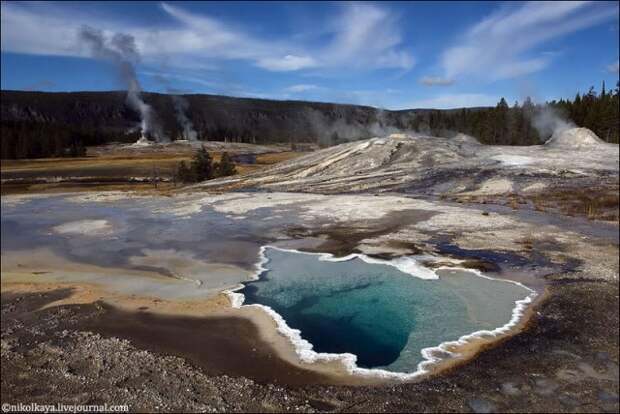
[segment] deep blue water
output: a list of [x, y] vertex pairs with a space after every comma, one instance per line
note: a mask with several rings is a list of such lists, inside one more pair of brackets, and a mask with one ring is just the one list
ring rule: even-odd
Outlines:
[[398, 372], [413, 372], [422, 360], [421, 350], [479, 330], [496, 328], [505, 324], [510, 320], [515, 301], [527, 297], [528, 291], [522, 287], [511, 283], [483, 278], [468, 272], [456, 272], [453, 276], [447, 273], [439, 280], [424, 280], [402, 272], [390, 266], [379, 264], [369, 264], [359, 259], [342, 262], [320, 261], [318, 256], [268, 248], [266, 270], [257, 281], [247, 283], [242, 292], [245, 296], [245, 304], [262, 304], [270, 307], [283, 316], [289, 326], [301, 330], [302, 337], [312, 343], [315, 351], [329, 353], [352, 353], [358, 356], [358, 366], [369, 368], [379, 367]]

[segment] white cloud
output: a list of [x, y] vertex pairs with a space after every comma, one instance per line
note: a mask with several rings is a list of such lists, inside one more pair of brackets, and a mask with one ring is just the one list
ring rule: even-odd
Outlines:
[[352, 69], [374, 69], [379, 68], [410, 69], [415, 61], [412, 55], [401, 48], [402, 41], [394, 15], [382, 7], [368, 4], [345, 4], [333, 19], [320, 28], [325, 34], [322, 44], [306, 44], [302, 41], [293, 42], [294, 36], [283, 35], [279, 40], [265, 39], [252, 34], [250, 30], [206, 15], [194, 13], [172, 4], [161, 3], [161, 9], [177, 24], [156, 27], [133, 25], [124, 20], [112, 19], [108, 16], [96, 16], [65, 8], [62, 4], [47, 3], [43, 4], [2, 2], [1, 32], [2, 38], [2, 51], [41, 55], [88, 56], [87, 50], [79, 45], [77, 34], [81, 26], [86, 25], [102, 30], [107, 35], [117, 32], [133, 35], [144, 62], [154, 64], [165, 60], [168, 65], [176, 67], [212, 67], [214, 61], [227, 60], [244, 60], [258, 67], [272, 71], [295, 71], [307, 69], [343, 68]]
[[455, 82], [451, 79], [450, 79], [439, 77], [424, 77], [419, 80], [419, 83], [424, 85], [427, 86], [448, 86], [453, 84]]
[[409, 52], [400, 48], [402, 38], [398, 30], [399, 23], [396, 17], [387, 10], [371, 4], [354, 4], [346, 5], [343, 12], [333, 24], [334, 30], [333, 40], [320, 52], [323, 63], [327, 65], [340, 65], [350, 67], [390, 68], [411, 69], [415, 64], [415, 59]]
[[600, 23], [619, 14], [616, 6], [579, 1], [551, 2], [529, 2], [515, 9], [499, 11], [484, 19], [472, 27], [462, 36], [463, 40], [458, 42], [444, 52], [441, 59], [445, 77], [449, 79], [471, 75], [491, 80], [514, 78], [545, 69], [552, 61], [554, 54], [536, 52], [536, 48], [548, 41]]
[[620, 71], [620, 67], [619, 62], [617, 59], [616, 62], [609, 65], [608, 64], [606, 68], [608, 72], [614, 74], [612, 73], [618, 74]]
[[[285, 42], [265, 41], [237, 31], [231, 31], [215, 20], [206, 16], [189, 14], [178, 7], [163, 3], [162, 8], [191, 29], [191, 34], [185, 34], [182, 44], [189, 48], [198, 48], [203, 52], [205, 48], [204, 40], [209, 42], [211, 48], [218, 51], [217, 57], [244, 58], [252, 60], [256, 66], [273, 71], [294, 71], [313, 68], [345, 68], [369, 69], [386, 68], [409, 69], [414, 66], [415, 60], [409, 52], [400, 49], [402, 39], [397, 29], [396, 18], [385, 9], [369, 4], [347, 4], [342, 10], [329, 24], [325, 30], [328, 40], [321, 46], [313, 47]], [[179, 42], [175, 39], [172, 44], [173, 50], [179, 47]], [[149, 42], [160, 50], [159, 42]], [[166, 38], [176, 38], [168, 32]]]
[[[43, 55], [82, 56], [83, 54], [77, 44], [77, 34], [78, 26], [65, 18], [49, 12], [41, 5], [35, 14], [28, 8], [16, 3], [2, 2], [0, 27], [1, 35], [1, 51], [10, 52]], [[87, 20], [80, 16], [75, 16], [83, 20]]]
[[161, 80], [162, 83], [166, 83], [170, 79], [186, 82], [208, 87], [213, 89], [221, 87], [221, 85], [217, 83], [202, 77], [188, 75], [176, 73], [168, 71], [161, 71], [141, 70], [138, 74], [149, 76]]
[[163, 2], [160, 7], [180, 24], [180, 28], [170, 29], [159, 29], [143, 35], [144, 41], [140, 43], [143, 53], [155, 55], [162, 54], [173, 55], [187, 53], [201, 58], [244, 59], [257, 59], [268, 53], [270, 47], [277, 48], [282, 46], [275, 44], [270, 45], [239, 29], [235, 29], [230, 26], [213, 18], [203, 15], [192, 14], [178, 7]]
[[285, 87], [285, 92], [296, 93], [301, 93], [311, 91], [315, 91], [321, 89], [319, 86], [311, 84], [296, 84], [298, 85], [293, 85], [286, 88]]
[[447, 109], [467, 107], [495, 106], [500, 98], [496, 96], [474, 93], [462, 93], [460, 94], [443, 94], [430, 98], [408, 102], [406, 107], [410, 108], [439, 109]]
[[258, 66], [271, 71], [293, 71], [315, 67], [317, 66], [317, 62], [312, 57], [304, 56], [287, 55], [281, 58], [263, 58], [258, 60], [257, 65]]

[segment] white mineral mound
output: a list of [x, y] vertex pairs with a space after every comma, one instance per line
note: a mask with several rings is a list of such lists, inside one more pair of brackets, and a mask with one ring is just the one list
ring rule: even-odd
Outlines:
[[545, 146], [555, 148], [555, 147], [566, 148], [597, 147], [606, 143], [598, 137], [594, 132], [586, 128], [570, 128], [555, 132], [550, 139], [546, 141]]
[[132, 143], [131, 147], [141, 147], [150, 146], [152, 143], [146, 137], [142, 136], [133, 144]]
[[337, 193], [367, 191], [408, 191], [429, 194], [446, 194], [478, 191], [472, 195], [491, 195], [512, 193], [526, 187], [543, 176], [563, 175], [569, 170], [580, 176], [605, 177], [618, 170], [618, 145], [604, 143], [590, 130], [583, 128], [566, 128], [563, 132], [557, 133], [543, 146], [497, 146], [480, 144], [473, 138], [463, 134], [450, 138], [435, 137], [421, 134], [396, 134], [340, 144], [301, 156], [246, 175], [219, 179], [198, 185], [210, 189], [226, 186], [254, 187], [276, 191], [314, 193]]
[[478, 145], [481, 143], [474, 137], [463, 133], [459, 133], [453, 137], [452, 140], [456, 142], [463, 143], [465, 143], [474, 145]]

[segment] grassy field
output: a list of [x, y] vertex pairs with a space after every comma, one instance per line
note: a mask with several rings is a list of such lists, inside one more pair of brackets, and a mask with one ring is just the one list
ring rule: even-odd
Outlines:
[[[192, 147], [182, 148], [175, 147], [168, 149], [164, 147], [159, 151], [116, 150], [107, 152], [89, 150], [93, 155], [81, 158], [60, 158], [13, 160], [2, 160], [0, 164], [0, 172], [2, 180], [1, 194], [41, 192], [90, 191], [126, 190], [139, 191], [168, 191], [174, 187], [170, 181], [180, 161], [190, 162], [195, 151]], [[276, 163], [297, 157], [305, 153], [290, 151], [282, 151], [282, 147], [274, 147], [274, 152], [256, 154], [255, 163], [249, 164], [237, 164], [238, 174], [246, 174]], [[211, 151], [214, 162], [219, 162], [222, 151]], [[236, 151], [229, 151], [234, 156]]]

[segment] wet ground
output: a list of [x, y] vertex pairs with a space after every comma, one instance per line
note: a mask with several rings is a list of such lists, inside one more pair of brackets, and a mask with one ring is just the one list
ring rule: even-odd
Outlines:
[[[236, 220], [209, 209], [196, 214], [191, 221], [181, 217], [173, 209], [179, 207], [169, 198], [144, 198], [120, 200], [110, 203], [85, 203], [70, 201], [64, 196], [41, 197], [16, 205], [4, 204], [2, 208], [2, 254], [47, 247], [56, 254], [71, 261], [109, 267], [151, 271], [180, 281], [170, 291], [170, 295], [178, 297], [205, 296], [216, 294], [225, 289], [234, 287], [241, 281], [246, 280], [253, 271], [260, 246], [274, 238], [268, 236], [281, 224], [279, 220], [265, 220], [264, 212], [258, 211], [244, 220]], [[121, 286], [119, 281], [119, 288], [131, 291], [141, 288], [130, 283]], [[219, 269], [222, 277], [205, 278], [206, 273], [214, 274]], [[91, 227], [100, 221], [107, 227], [102, 230]], [[121, 282], [129, 282], [127, 277]]]
[[[182, 320], [163, 318], [147, 308], [128, 313], [102, 303], [54, 306], [44, 309], [40, 307], [70, 293], [51, 289], [46, 293], [10, 291], [2, 284], [2, 402], [63, 402], [67, 403], [128, 402], [133, 410], [240, 411], [457, 411], [618, 412], [618, 247], [613, 224], [589, 223], [573, 218], [559, 218], [541, 213], [521, 219], [516, 213], [499, 211], [483, 215], [483, 206], [459, 207], [374, 196], [320, 198], [258, 193], [243, 198], [204, 194], [201, 208], [195, 209], [195, 199], [182, 197], [175, 203], [162, 199], [110, 199], [106, 202], [69, 200], [70, 196], [3, 201], [2, 226], [3, 280], [8, 256], [26, 248], [51, 244], [57, 254], [75, 261], [101, 265], [112, 264], [128, 271], [146, 267], [167, 280], [174, 280], [171, 297], [200, 289], [190, 277], [201, 273], [201, 256], [217, 258], [220, 266], [232, 266], [250, 273], [249, 260], [263, 243], [309, 249], [332, 246], [334, 254], [372, 250], [379, 258], [399, 254], [436, 254], [442, 250], [453, 259], [476, 260], [489, 265], [494, 276], [516, 279], [548, 291], [545, 301], [537, 306], [525, 331], [494, 346], [458, 368], [419, 383], [371, 387], [307, 385], [323, 381], [307, 371], [295, 371], [270, 351], [269, 344], [250, 340], [252, 327], [204, 318]], [[213, 332], [224, 326], [239, 326], [233, 330], [248, 333], [237, 338], [236, 359], [229, 361], [223, 356], [230, 346]], [[189, 332], [199, 326], [212, 333], [188, 344], [178, 340], [179, 330]], [[222, 352], [199, 357], [198, 348], [207, 344]], [[171, 259], [183, 250], [195, 253], [182, 258], [183, 266]], [[35, 276], [57, 281], [63, 276], [54, 272]], [[202, 227], [191, 226], [187, 216], [201, 217]], [[394, 213], [376, 214], [378, 209], [388, 210], [399, 204]], [[130, 294], [136, 294], [136, 286], [121, 285]], [[260, 370], [251, 369], [257, 358], [264, 364]], [[342, 243], [348, 233], [356, 245]], [[357, 222], [344, 217], [354, 210]], [[28, 261], [16, 268], [28, 271]], [[170, 235], [166, 226], [180, 229]], [[228, 372], [227, 363], [239, 368]], [[398, 211], [418, 211], [399, 216]], [[92, 235], [107, 242], [97, 244]], [[217, 251], [220, 242], [228, 248]], [[343, 212], [331, 212], [338, 205]], [[145, 242], [149, 250], [137, 246]], [[112, 323], [121, 319], [126, 325]]]

